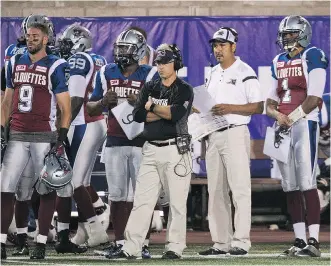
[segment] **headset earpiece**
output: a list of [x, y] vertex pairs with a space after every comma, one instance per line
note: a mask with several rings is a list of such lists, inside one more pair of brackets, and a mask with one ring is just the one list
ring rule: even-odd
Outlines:
[[176, 44], [171, 44], [173, 45], [169, 45], [169, 46], [173, 52], [174, 56], [174, 67], [175, 71], [177, 71], [183, 67], [182, 57], [180, 51], [177, 46]]

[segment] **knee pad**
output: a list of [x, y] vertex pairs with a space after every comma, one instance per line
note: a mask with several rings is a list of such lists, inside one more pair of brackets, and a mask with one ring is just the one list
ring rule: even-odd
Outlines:
[[15, 197], [17, 201], [26, 201], [31, 200], [32, 195], [33, 193], [33, 189], [27, 190], [29, 189], [22, 189], [18, 188], [16, 192]]
[[113, 187], [109, 188], [109, 192], [108, 199], [112, 201], [127, 201], [128, 199], [128, 193], [122, 189], [117, 187]]

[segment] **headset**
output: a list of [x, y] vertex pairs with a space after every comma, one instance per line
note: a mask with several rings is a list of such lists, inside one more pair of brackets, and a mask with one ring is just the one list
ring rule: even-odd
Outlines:
[[174, 67], [175, 71], [177, 71], [182, 68], [183, 68], [184, 65], [183, 64], [181, 53], [181, 52], [175, 43], [171, 45], [169, 45], [169, 46], [173, 53], [174, 61]]

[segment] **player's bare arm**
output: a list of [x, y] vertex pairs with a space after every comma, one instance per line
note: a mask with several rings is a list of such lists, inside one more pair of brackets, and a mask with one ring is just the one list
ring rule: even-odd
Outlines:
[[319, 97], [315, 96], [307, 96], [307, 97], [303, 103], [302, 104], [302, 108], [305, 114], [308, 114], [316, 108], [322, 101], [323, 100]]
[[254, 114], [260, 114], [262, 113], [264, 108], [263, 105], [263, 101], [259, 102], [253, 103], [243, 104], [245, 105], [230, 104], [218, 104], [214, 106], [211, 110], [214, 116], [215, 115], [237, 114], [239, 115], [250, 116]]
[[64, 92], [56, 94], [56, 97], [59, 108], [61, 112], [61, 118], [60, 127], [63, 128], [69, 128], [69, 127], [71, 123], [71, 102], [69, 92]]
[[284, 126], [290, 127], [291, 123], [291, 121], [288, 117], [287, 115], [281, 113], [277, 110], [278, 102], [269, 98], [268, 97], [266, 104], [266, 114], [270, 117], [274, 118], [278, 123], [279, 125]]
[[12, 107], [12, 103], [14, 94], [14, 90], [10, 88], [6, 88], [5, 94], [3, 100], [1, 104], [1, 126], [5, 126], [8, 122], [9, 120], [10, 114]]
[[108, 91], [103, 98], [98, 101], [94, 102], [88, 102], [87, 105], [87, 111], [90, 116], [96, 116], [101, 115], [104, 109], [107, 108], [110, 110], [111, 109], [117, 105], [118, 101], [117, 93], [112, 91]]

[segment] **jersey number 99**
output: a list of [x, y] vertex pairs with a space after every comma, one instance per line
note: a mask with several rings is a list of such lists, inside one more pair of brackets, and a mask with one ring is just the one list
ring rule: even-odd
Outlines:
[[81, 69], [81, 70], [85, 69], [86, 61], [85, 59], [79, 58], [70, 58], [68, 62], [71, 69]]

